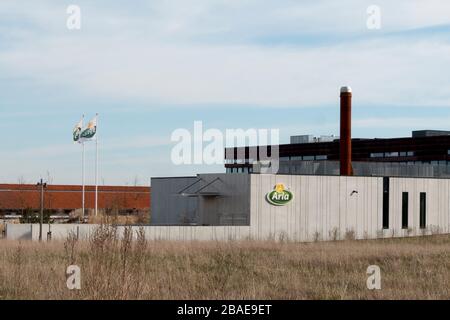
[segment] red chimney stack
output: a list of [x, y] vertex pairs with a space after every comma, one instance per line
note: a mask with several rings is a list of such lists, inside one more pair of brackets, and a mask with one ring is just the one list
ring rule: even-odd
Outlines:
[[352, 164], [352, 156], [351, 133], [351, 112], [352, 92], [350, 87], [345, 86], [340, 88], [340, 174], [345, 176], [349, 176], [353, 175]]

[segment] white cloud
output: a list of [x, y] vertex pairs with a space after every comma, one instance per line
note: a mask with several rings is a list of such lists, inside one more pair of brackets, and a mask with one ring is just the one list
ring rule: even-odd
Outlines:
[[[9, 47], [0, 49], [0, 66], [5, 73], [17, 75], [51, 87], [57, 84], [70, 90], [93, 97], [143, 101], [147, 104], [227, 104], [273, 106], [310, 106], [336, 103], [339, 86], [348, 84], [354, 87], [355, 99], [360, 104], [442, 106], [450, 105], [450, 93], [445, 89], [450, 83], [448, 76], [442, 71], [450, 68], [450, 44], [442, 38], [431, 37], [419, 39], [408, 37], [381, 35], [399, 31], [450, 23], [449, 1], [431, 0], [426, 5], [420, 1], [377, 1], [382, 10], [383, 27], [378, 36], [365, 29], [366, 9], [372, 1], [319, 1], [307, 4], [296, 1], [229, 1], [172, 0], [168, 1], [142, 1], [136, 10], [107, 6], [101, 1], [95, 4], [81, 1], [83, 27], [79, 33], [65, 30], [65, 11], [62, 5], [47, 1], [23, 8], [17, 5], [20, 1], [0, 3], [0, 12], [19, 15], [38, 27], [35, 32], [22, 26], [11, 26], [11, 33], [21, 31]], [[284, 46], [271, 46], [257, 40], [265, 37], [281, 39], [297, 36], [304, 40], [287, 41]], [[337, 41], [316, 45], [308, 39], [312, 36], [335, 38], [350, 37], [341, 43]], [[358, 41], [350, 41], [352, 36], [358, 36]]]

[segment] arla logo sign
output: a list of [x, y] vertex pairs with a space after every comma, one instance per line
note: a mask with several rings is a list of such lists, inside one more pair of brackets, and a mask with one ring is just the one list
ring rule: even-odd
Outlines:
[[273, 191], [269, 192], [266, 196], [267, 201], [272, 205], [281, 206], [288, 204], [293, 198], [293, 196], [291, 192], [287, 190], [286, 190], [284, 185], [280, 183], [277, 183]]

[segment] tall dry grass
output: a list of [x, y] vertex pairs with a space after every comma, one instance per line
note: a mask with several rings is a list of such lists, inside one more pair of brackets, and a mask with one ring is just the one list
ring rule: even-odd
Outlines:
[[[0, 299], [450, 299], [450, 236], [437, 236], [417, 238], [299, 244], [249, 241], [243, 242], [172, 242], [162, 241], [146, 242], [142, 231], [132, 239], [131, 229], [127, 229], [119, 241], [116, 228], [101, 226], [88, 242], [77, 241], [75, 235], [69, 235], [65, 242], [43, 243], [0, 241]], [[65, 270], [72, 263], [81, 267], [82, 277], [82, 289], [73, 291], [67, 290]], [[382, 290], [371, 291], [366, 288], [367, 267], [374, 264], [380, 266], [382, 273]]]
[[93, 214], [89, 215], [87, 221], [90, 224], [103, 224], [126, 225], [143, 225], [148, 224], [148, 213], [140, 213], [136, 215], [124, 215], [126, 216], [116, 214], [108, 215], [103, 212], [99, 212], [97, 216]]

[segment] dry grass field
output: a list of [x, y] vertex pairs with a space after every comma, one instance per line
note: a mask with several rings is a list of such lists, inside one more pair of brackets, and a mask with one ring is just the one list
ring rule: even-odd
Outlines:
[[[0, 299], [450, 299], [450, 236], [436, 236], [417, 238], [299, 244], [249, 241], [245, 242], [195, 242], [185, 243], [158, 241], [146, 242], [139, 235], [137, 240], [131, 241], [129, 232], [122, 240], [116, 240], [114, 228], [100, 229], [90, 241], [82, 242], [70, 237], [64, 242], [41, 243], [0, 241]], [[81, 267], [81, 290], [69, 291], [66, 286], [66, 266], [75, 264]], [[367, 270], [368, 265], [378, 265], [381, 269], [382, 289], [373, 291], [366, 288]]]

